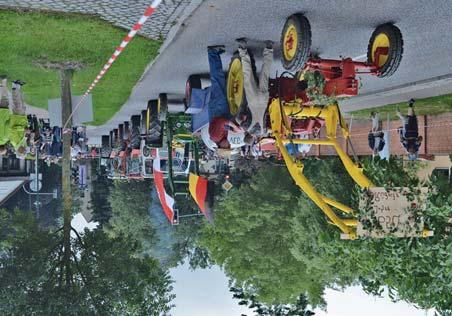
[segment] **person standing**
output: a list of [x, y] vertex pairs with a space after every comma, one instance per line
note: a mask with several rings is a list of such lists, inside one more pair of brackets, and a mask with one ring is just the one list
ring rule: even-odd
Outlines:
[[[226, 93], [226, 78], [222, 66], [221, 55], [225, 52], [224, 45], [217, 45], [207, 47], [211, 81], [210, 94], [208, 106], [211, 112], [216, 113], [224, 113], [220, 116], [213, 117], [209, 124], [209, 131], [210, 139], [217, 144], [218, 148], [227, 149], [231, 149], [230, 139], [238, 144], [231, 144], [237, 148], [244, 145], [245, 131], [237, 124], [233, 120], [230, 115], [225, 113], [225, 109], [229, 109]], [[232, 135], [234, 136], [228, 140], [228, 135]]]
[[210, 96], [208, 105], [212, 113], [224, 113], [225, 109], [229, 109], [226, 92], [226, 78], [224, 73], [221, 58], [221, 54], [225, 53], [225, 49], [223, 45], [217, 45], [213, 46], [208, 46], [207, 48], [210, 73], [211, 86], [210, 89]]
[[253, 72], [253, 65], [248, 51], [246, 38], [241, 38], [236, 40], [239, 45], [238, 49], [242, 64], [244, 80], [244, 87], [252, 120], [248, 130], [253, 130], [259, 123], [259, 130], [262, 134], [264, 130], [264, 117], [269, 100], [269, 92], [268, 88], [270, 71], [273, 60], [273, 42], [269, 40], [265, 41], [266, 46], [263, 51], [263, 63], [259, 78], [259, 82], [257, 82]]
[[21, 115], [25, 115], [26, 109], [21, 88], [25, 83], [19, 80], [14, 80], [12, 86], [12, 91], [13, 109], [13, 113], [19, 114]]
[[416, 160], [418, 156], [418, 152], [421, 145], [423, 139], [422, 136], [419, 136], [418, 127], [418, 121], [414, 109], [415, 99], [410, 99], [408, 103], [409, 106], [407, 116], [402, 115], [399, 108], [397, 108], [397, 115], [400, 119], [402, 121], [403, 127], [399, 129], [400, 141], [407, 152], [409, 160]]
[[3, 77], [1, 81], [0, 94], [0, 155], [5, 155], [7, 151], [6, 145], [9, 140], [10, 128], [10, 117], [9, 102], [7, 84], [7, 79]]
[[13, 82], [12, 89], [12, 97], [13, 103], [12, 110], [12, 114], [10, 118], [10, 143], [14, 148], [19, 159], [20, 158], [24, 158], [26, 153], [26, 138], [25, 134], [28, 127], [28, 119], [25, 113], [26, 111], [25, 105], [23, 101], [23, 97], [22, 93], [21, 88], [24, 84], [22, 81], [17, 80]]
[[372, 112], [371, 115], [372, 127], [368, 135], [368, 142], [369, 146], [372, 150], [373, 155], [377, 155], [380, 151], [382, 151], [385, 145], [384, 137], [384, 133], [382, 130], [382, 122], [380, 119], [379, 113], [377, 112]]
[[63, 145], [62, 143], [61, 128], [57, 126], [54, 126], [53, 131], [53, 136], [50, 148], [50, 153], [53, 158], [58, 158], [62, 156], [62, 149]]
[[3, 75], [1, 78], [0, 76], [1, 81], [0, 86], [0, 108], [8, 108], [9, 110], [9, 100], [7, 84], [7, 80]]

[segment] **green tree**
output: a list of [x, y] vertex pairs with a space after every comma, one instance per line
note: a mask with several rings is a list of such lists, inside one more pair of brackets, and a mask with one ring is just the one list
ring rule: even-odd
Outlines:
[[101, 229], [70, 239], [70, 262], [65, 262], [62, 231], [47, 231], [40, 228], [30, 213], [18, 211], [8, 215], [2, 210], [2, 225], [7, 228], [2, 239], [7, 241], [2, 244], [0, 260], [0, 314], [5, 315], [86, 315], [94, 314], [107, 315], [160, 315], [169, 311], [172, 298], [171, 289], [171, 280], [167, 274], [154, 259], [140, 259], [133, 256], [133, 248], [123, 240], [118, 238], [114, 239], [107, 238]]
[[[305, 294], [314, 306], [324, 305], [323, 290], [330, 287], [340, 288], [359, 283], [370, 294], [379, 295], [386, 286], [392, 300], [405, 300], [423, 308], [436, 308], [441, 315], [449, 315], [451, 303], [452, 265], [451, 226], [452, 208], [451, 185], [444, 180], [432, 179], [427, 208], [423, 215], [426, 225], [436, 231], [432, 238], [405, 238], [363, 239], [352, 241], [340, 241], [338, 229], [327, 222], [324, 214], [305, 194], [300, 192], [285, 169], [270, 164], [261, 168], [246, 182], [231, 191], [217, 209], [214, 226], [205, 228], [200, 242], [207, 247], [214, 261], [223, 266], [226, 272], [234, 281], [236, 286], [256, 295], [257, 300], [268, 305], [294, 303], [296, 299], [295, 293]], [[339, 160], [333, 157], [322, 161], [306, 160], [304, 172], [314, 185], [321, 193], [356, 208], [361, 192], [346, 173]], [[404, 170], [400, 160], [382, 161], [363, 161], [366, 174], [379, 186], [416, 186], [419, 182], [412, 173]]]
[[114, 238], [120, 237], [126, 239], [128, 242], [137, 246], [137, 254], [142, 255], [149, 255], [155, 240], [155, 232], [151, 224], [148, 211], [151, 201], [151, 192], [152, 184], [148, 181], [142, 181], [126, 182], [116, 181], [111, 191], [108, 199], [112, 212], [112, 214], [107, 225], [105, 225], [104, 230], [109, 237]]
[[317, 286], [317, 282], [306, 273], [305, 266], [295, 259], [290, 252], [288, 246], [294, 242], [290, 232], [290, 226], [297, 208], [297, 200], [300, 193], [285, 169], [266, 165], [258, 171], [248, 184], [243, 184], [237, 189], [233, 189], [224, 201], [219, 204], [216, 210], [215, 225], [206, 227], [202, 237], [201, 244], [207, 247], [214, 261], [224, 267], [226, 273], [235, 281], [237, 286], [255, 292], [258, 300], [270, 305], [274, 304], [296, 302], [297, 294], [308, 292], [309, 288]]
[[99, 175], [93, 173], [97, 173], [97, 168], [100, 168], [100, 170], [105, 170], [104, 166], [99, 166], [94, 161], [92, 167], [93, 172], [92, 177], [91, 206], [93, 213], [93, 221], [98, 222], [101, 227], [107, 223], [111, 217], [112, 213], [111, 205], [108, 200], [112, 186], [112, 181], [106, 177], [104, 171]]
[[[175, 267], [187, 260], [192, 268], [205, 268], [211, 265], [209, 254], [207, 250], [199, 245], [198, 241], [200, 232], [206, 223], [206, 221], [203, 216], [191, 217], [183, 218], [180, 225], [171, 225], [164, 214], [156, 192], [154, 189], [152, 195], [152, 201], [150, 211], [150, 221], [155, 233], [155, 240], [151, 250], [152, 256], [160, 261], [165, 267]], [[198, 208], [191, 198], [180, 198], [176, 200], [180, 213], [187, 214], [197, 214]]]
[[[353, 241], [340, 241], [338, 230], [327, 223], [321, 213], [311, 201], [302, 197], [299, 199], [300, 207], [292, 226], [295, 241], [290, 252], [308, 267], [309, 274], [321, 268], [320, 273], [336, 286], [345, 286], [352, 283], [360, 283], [369, 294], [380, 295], [385, 288], [389, 288], [389, 295], [392, 300], [405, 300], [424, 308], [436, 308], [440, 314], [448, 315], [452, 306], [450, 296], [452, 280], [451, 239], [448, 233], [451, 228], [449, 221], [452, 215], [452, 187], [447, 183], [441, 183], [440, 179], [432, 179], [430, 184], [431, 188], [424, 217], [427, 226], [435, 230], [435, 236], [428, 238], [407, 238], [362, 239]], [[406, 186], [410, 187], [419, 185], [418, 179], [404, 169], [401, 161], [392, 158], [389, 162], [378, 160], [373, 162], [367, 159], [363, 161], [367, 175], [379, 186]], [[359, 190], [355, 190], [355, 202], [359, 196]]]
[[203, 269], [210, 267], [213, 263], [209, 253], [207, 249], [198, 242], [203, 228], [207, 225], [209, 225], [207, 221], [204, 217], [197, 217], [195, 218], [185, 218], [183, 224], [175, 228], [175, 242], [173, 245], [172, 249], [178, 264], [183, 263], [186, 259], [192, 269], [202, 268]]
[[[255, 313], [255, 315], [272, 316], [312, 316], [316, 314], [308, 309], [308, 301], [304, 295], [299, 295], [296, 302], [293, 304], [281, 304], [268, 306], [265, 304], [258, 302], [256, 296], [252, 294], [245, 292], [242, 288], [230, 287], [230, 292], [233, 293], [233, 298], [240, 300], [238, 305], [245, 305]], [[242, 316], [247, 316], [243, 314], [242, 314]]]

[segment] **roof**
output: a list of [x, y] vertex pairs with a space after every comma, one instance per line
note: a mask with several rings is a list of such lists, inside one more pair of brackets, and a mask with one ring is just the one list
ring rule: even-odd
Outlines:
[[2, 177], [0, 183], [0, 205], [1, 205], [5, 202], [19, 190], [26, 179], [22, 177]]

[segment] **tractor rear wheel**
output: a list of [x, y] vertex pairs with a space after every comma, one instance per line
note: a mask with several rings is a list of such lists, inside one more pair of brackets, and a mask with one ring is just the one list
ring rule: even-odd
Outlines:
[[103, 158], [107, 158], [110, 156], [111, 150], [110, 136], [108, 135], [102, 135], [101, 140], [101, 142], [102, 146], [100, 151], [101, 153], [101, 157]]
[[168, 101], [167, 94], [165, 93], [160, 93], [158, 99], [158, 117], [159, 121], [164, 122], [166, 121], [166, 117], [168, 112]]
[[109, 139], [109, 144], [112, 149], [114, 146], [114, 135], [113, 131], [110, 131], [109, 136], [110, 136]]
[[130, 137], [130, 125], [129, 121], [125, 121], [124, 124], [124, 137], [125, 139], [129, 139]]
[[235, 53], [232, 58], [229, 67], [227, 78], [227, 86], [226, 90], [227, 94], [227, 98], [229, 106], [230, 114], [234, 116], [238, 113], [245, 101], [244, 82], [242, 63], [239, 54]]
[[187, 80], [186, 82], [185, 89], [185, 102], [186, 108], [188, 108], [190, 104], [192, 92], [192, 89], [202, 89], [201, 77], [198, 75], [190, 75]]
[[287, 19], [283, 29], [281, 37], [282, 63], [285, 69], [289, 71], [297, 71], [303, 68], [310, 55], [311, 43], [312, 43], [311, 34], [311, 28], [308, 20], [303, 14], [294, 14]]
[[101, 140], [102, 147], [109, 147], [110, 143], [110, 139], [109, 135], [102, 135]]
[[159, 119], [158, 106], [158, 100], [152, 100], [148, 102], [148, 105], [146, 123], [146, 142], [153, 144], [159, 144], [161, 141], [162, 132], [161, 123]]
[[119, 138], [121, 141], [124, 140], [124, 126], [123, 124], [119, 124], [118, 127]]
[[[403, 40], [402, 35], [398, 27], [390, 23], [386, 23], [377, 27], [371, 37], [368, 46], [367, 59], [368, 63], [376, 65], [378, 67], [379, 71], [378, 77], [388, 77], [394, 74], [398, 68], [402, 59], [403, 51]], [[377, 61], [377, 48], [387, 48], [387, 54], [380, 54]]]
[[139, 149], [140, 147], [141, 141], [141, 137], [139, 124], [137, 125], [132, 126], [132, 130], [131, 133], [129, 146], [133, 149]]
[[141, 116], [139, 115], [133, 115], [131, 118], [131, 122], [132, 128], [137, 127], [139, 128], [141, 123]]
[[113, 129], [113, 134], [114, 142], [113, 140], [114, 147], [117, 147], [121, 142], [119, 140], [118, 131], [117, 127], [116, 129]]
[[141, 113], [141, 119], [140, 123], [141, 129], [141, 134], [146, 134], [146, 130], [147, 114], [147, 110], [142, 110]]

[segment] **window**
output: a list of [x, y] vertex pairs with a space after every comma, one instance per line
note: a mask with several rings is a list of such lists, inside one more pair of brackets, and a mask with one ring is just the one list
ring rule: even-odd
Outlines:
[[8, 165], [9, 163], [8, 169], [12, 171], [15, 170], [20, 170], [20, 160], [16, 158], [9, 158], [8, 161]]
[[2, 166], [1, 170], [3, 171], [7, 171], [8, 169], [8, 158], [4, 157], [2, 159]]

